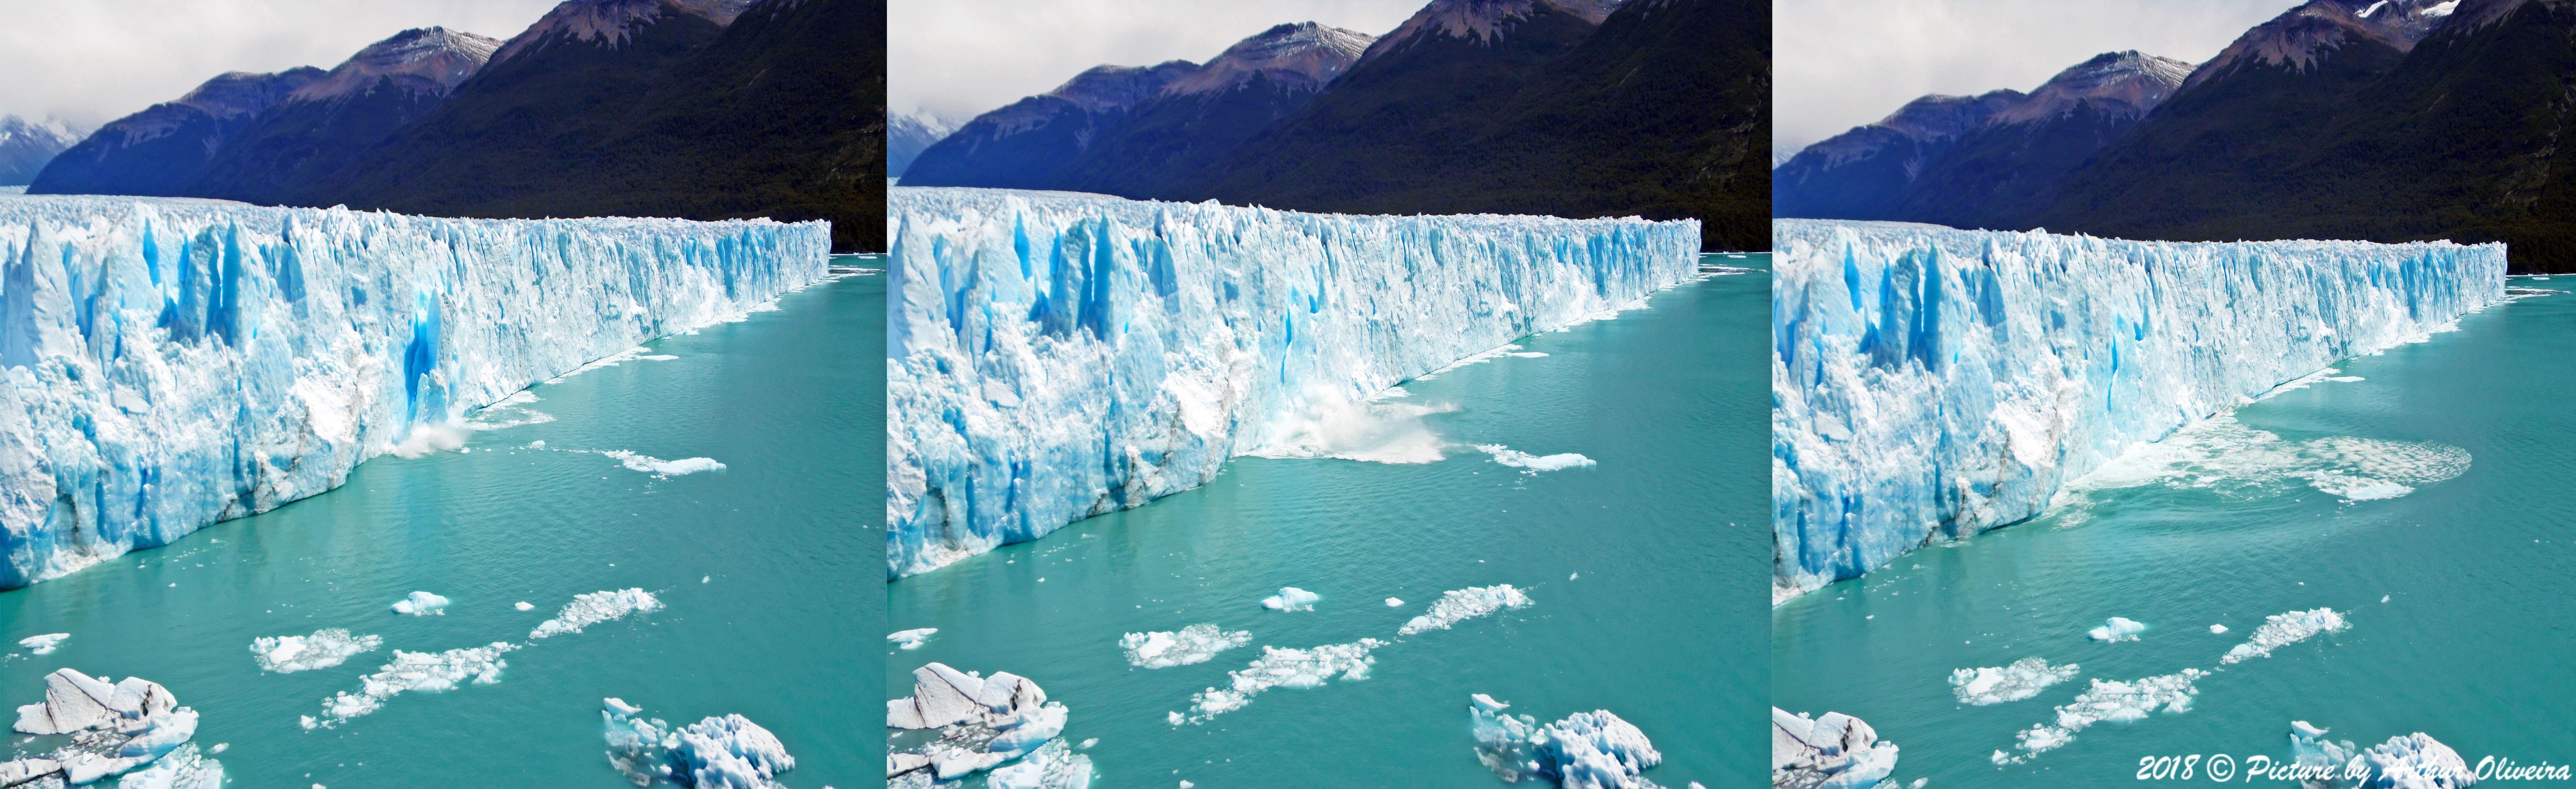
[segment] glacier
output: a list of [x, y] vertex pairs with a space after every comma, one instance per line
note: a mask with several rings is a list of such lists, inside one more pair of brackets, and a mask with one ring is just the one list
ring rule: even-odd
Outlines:
[[888, 436], [887, 565], [890, 578], [924, 572], [1007, 543], [1033, 540], [1078, 519], [1131, 507], [1208, 482], [1232, 456], [1330, 457], [1338, 452], [1316, 438], [1357, 432], [1332, 426], [1371, 419], [1368, 399], [1385, 389], [1522, 337], [1600, 316], [1696, 276], [1697, 222], [1507, 216], [1368, 216], [1312, 214], [1205, 203], [1134, 201], [1097, 195], [974, 189], [898, 187], [889, 190]]
[[1877, 568], [1929, 541], [1961, 538], [2040, 515], [2063, 486], [2135, 448], [2352, 356], [2373, 353], [2454, 327], [2458, 317], [2504, 300], [2505, 247], [2499, 244], [2290, 241], [2218, 243], [2143, 242], [2029, 232], [1971, 231], [1902, 223], [1775, 220], [1772, 343], [1774, 602]]
[[138, 548], [164, 545], [212, 522], [254, 514], [338, 486], [361, 461], [405, 447], [452, 445], [464, 414], [648, 339], [716, 323], [827, 276], [827, 224], [637, 219], [468, 220], [331, 209], [274, 208], [207, 200], [0, 195], [0, 428], [0, 589], [51, 579]]

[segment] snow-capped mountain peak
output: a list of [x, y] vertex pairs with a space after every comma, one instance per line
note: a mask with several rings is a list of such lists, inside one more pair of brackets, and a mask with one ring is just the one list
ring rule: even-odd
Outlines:
[[1319, 88], [1343, 73], [1376, 39], [1366, 34], [1309, 22], [1290, 24], [1282, 24], [1234, 44], [1197, 71], [1173, 81], [1163, 91], [1180, 96], [1231, 89], [1258, 75], [1265, 75], [1276, 82], [1306, 89]]
[[2130, 51], [2104, 53], [2059, 73], [2028, 95], [2028, 99], [1995, 114], [1994, 123], [2014, 123], [2054, 117], [2090, 101], [2098, 110], [2135, 117], [2146, 113], [2172, 94], [2194, 70], [2188, 62]]
[[577, 41], [599, 40], [611, 47], [621, 46], [634, 28], [661, 18], [667, 13], [685, 14], [705, 18], [721, 26], [729, 24], [758, 0], [564, 0], [529, 28], [511, 39], [490, 57], [491, 62], [503, 61], [559, 36]]
[[[2455, 17], [2462, 0], [2310, 0], [2247, 31], [2184, 81], [2186, 89], [2250, 65], [2283, 66], [2303, 71], [2313, 67], [2321, 58], [2355, 41], [2375, 42], [2405, 52]], [[2490, 3], [2479, 10], [2512, 5], [2519, 0]]]
[[1568, 13], [1597, 25], [1623, 4], [1624, 0], [1433, 0], [1396, 29], [1374, 43], [1362, 59], [1373, 58], [1425, 37], [1436, 36], [1473, 39], [1480, 42], [1490, 42], [1500, 37], [1510, 23], [1530, 17], [1542, 8]]
[[385, 78], [442, 95], [466, 79], [489, 60], [502, 43], [497, 39], [436, 27], [407, 30], [364, 48], [322, 78], [295, 91], [289, 98], [295, 101], [327, 100], [368, 90]]
[[0, 116], [0, 146], [25, 144], [48, 145], [57, 150], [76, 144], [82, 135], [68, 125], [59, 120], [49, 118], [43, 121], [29, 121], [14, 115]]

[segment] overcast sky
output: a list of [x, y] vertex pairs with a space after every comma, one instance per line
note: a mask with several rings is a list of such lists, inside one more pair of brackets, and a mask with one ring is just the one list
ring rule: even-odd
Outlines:
[[2249, 28], [2299, 4], [2297, 0], [1774, 0], [1775, 154], [1784, 155], [1819, 140], [1882, 118], [1910, 100], [1928, 93], [1972, 94], [2000, 88], [2032, 90], [2053, 74], [2103, 52], [2133, 49], [2195, 63], [2206, 61]]
[[0, 83], [0, 113], [35, 118], [54, 116], [87, 128], [178, 97], [201, 82], [226, 71], [271, 72], [302, 65], [330, 68], [365, 46], [411, 27], [441, 26], [506, 40], [532, 24], [560, 0], [0, 0]]
[[1233, 43], [1281, 23], [1312, 21], [1378, 36], [1392, 30], [1429, 0], [891, 0], [889, 7], [889, 109], [901, 113], [919, 108], [960, 120], [1053, 88], [1086, 68], [1104, 63], [1135, 66], [1179, 59], [1205, 63]]

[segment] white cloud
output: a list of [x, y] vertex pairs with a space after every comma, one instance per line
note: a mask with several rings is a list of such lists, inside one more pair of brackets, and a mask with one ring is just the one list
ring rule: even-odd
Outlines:
[[1280, 23], [1312, 21], [1375, 35], [1391, 31], [1429, 0], [891, 0], [889, 7], [889, 107], [898, 112], [921, 108], [962, 119], [1055, 87], [1086, 68], [1100, 64], [1143, 65], [1177, 59], [1205, 62], [1233, 43]]
[[2031, 90], [2057, 72], [2103, 52], [2133, 49], [2196, 63], [2209, 59], [2249, 28], [2297, 5], [2299, 0], [1774, 0], [1774, 150], [1783, 154], [1854, 127], [1880, 119], [1909, 100], [1928, 93], [1972, 94], [2000, 88]]
[[0, 114], [58, 118], [89, 127], [177, 97], [205, 80], [227, 71], [275, 71], [303, 65], [331, 68], [361, 48], [409, 27], [441, 26], [507, 40], [534, 22], [558, 0], [0, 0], [0, 93]]

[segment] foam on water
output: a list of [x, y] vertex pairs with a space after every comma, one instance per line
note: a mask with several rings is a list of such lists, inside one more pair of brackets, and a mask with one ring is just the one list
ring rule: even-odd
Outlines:
[[305, 636], [258, 637], [249, 648], [262, 672], [290, 673], [338, 666], [355, 655], [371, 652], [381, 647], [382, 637], [374, 635], [354, 635], [346, 629], [326, 628]]
[[1175, 632], [1159, 631], [1123, 634], [1120, 643], [1129, 663], [1142, 668], [1155, 669], [1206, 662], [1220, 652], [1248, 644], [1252, 638], [1251, 631], [1225, 631], [1213, 623], [1192, 624]]
[[1962, 703], [1981, 706], [2033, 698], [2048, 686], [2072, 679], [2080, 673], [2080, 665], [2072, 663], [2052, 666], [2042, 658], [2032, 657], [2018, 660], [2008, 666], [1956, 669], [1949, 678], [1954, 693]]
[[2137, 446], [2088, 475], [2068, 482], [2065, 490], [2076, 493], [2153, 485], [2182, 489], [2205, 489], [2236, 497], [2270, 496], [2295, 491], [2302, 486], [2354, 501], [2396, 498], [2423, 486], [2455, 478], [2467, 470], [2473, 459], [2465, 449], [2439, 444], [2338, 436], [2299, 441], [2285, 440], [2275, 433], [2247, 427], [2230, 415], [2221, 415], [2187, 426], [2162, 441]]
[[530, 640], [542, 639], [561, 634], [581, 632], [585, 627], [622, 618], [637, 612], [648, 612], [660, 609], [663, 605], [654, 595], [639, 588], [596, 592], [577, 595], [573, 601], [565, 605], [554, 618], [545, 621], [529, 633]]
[[1422, 615], [1413, 618], [1399, 628], [1399, 635], [1409, 636], [1433, 630], [1448, 629], [1459, 622], [1492, 614], [1500, 610], [1526, 607], [1534, 603], [1523, 591], [1507, 583], [1494, 586], [1449, 590]]
[[1374, 661], [1369, 652], [1388, 644], [1377, 639], [1364, 638], [1352, 643], [1327, 645], [1304, 649], [1287, 649], [1263, 646], [1264, 655], [1252, 661], [1245, 669], [1229, 672], [1230, 684], [1225, 688], [1208, 688], [1192, 696], [1192, 715], [1185, 717], [1176, 712], [1169, 715], [1173, 725], [1203, 723], [1210, 718], [1247, 706], [1254, 696], [1279, 687], [1308, 688], [1321, 686], [1336, 675], [1345, 681], [1365, 680]]

